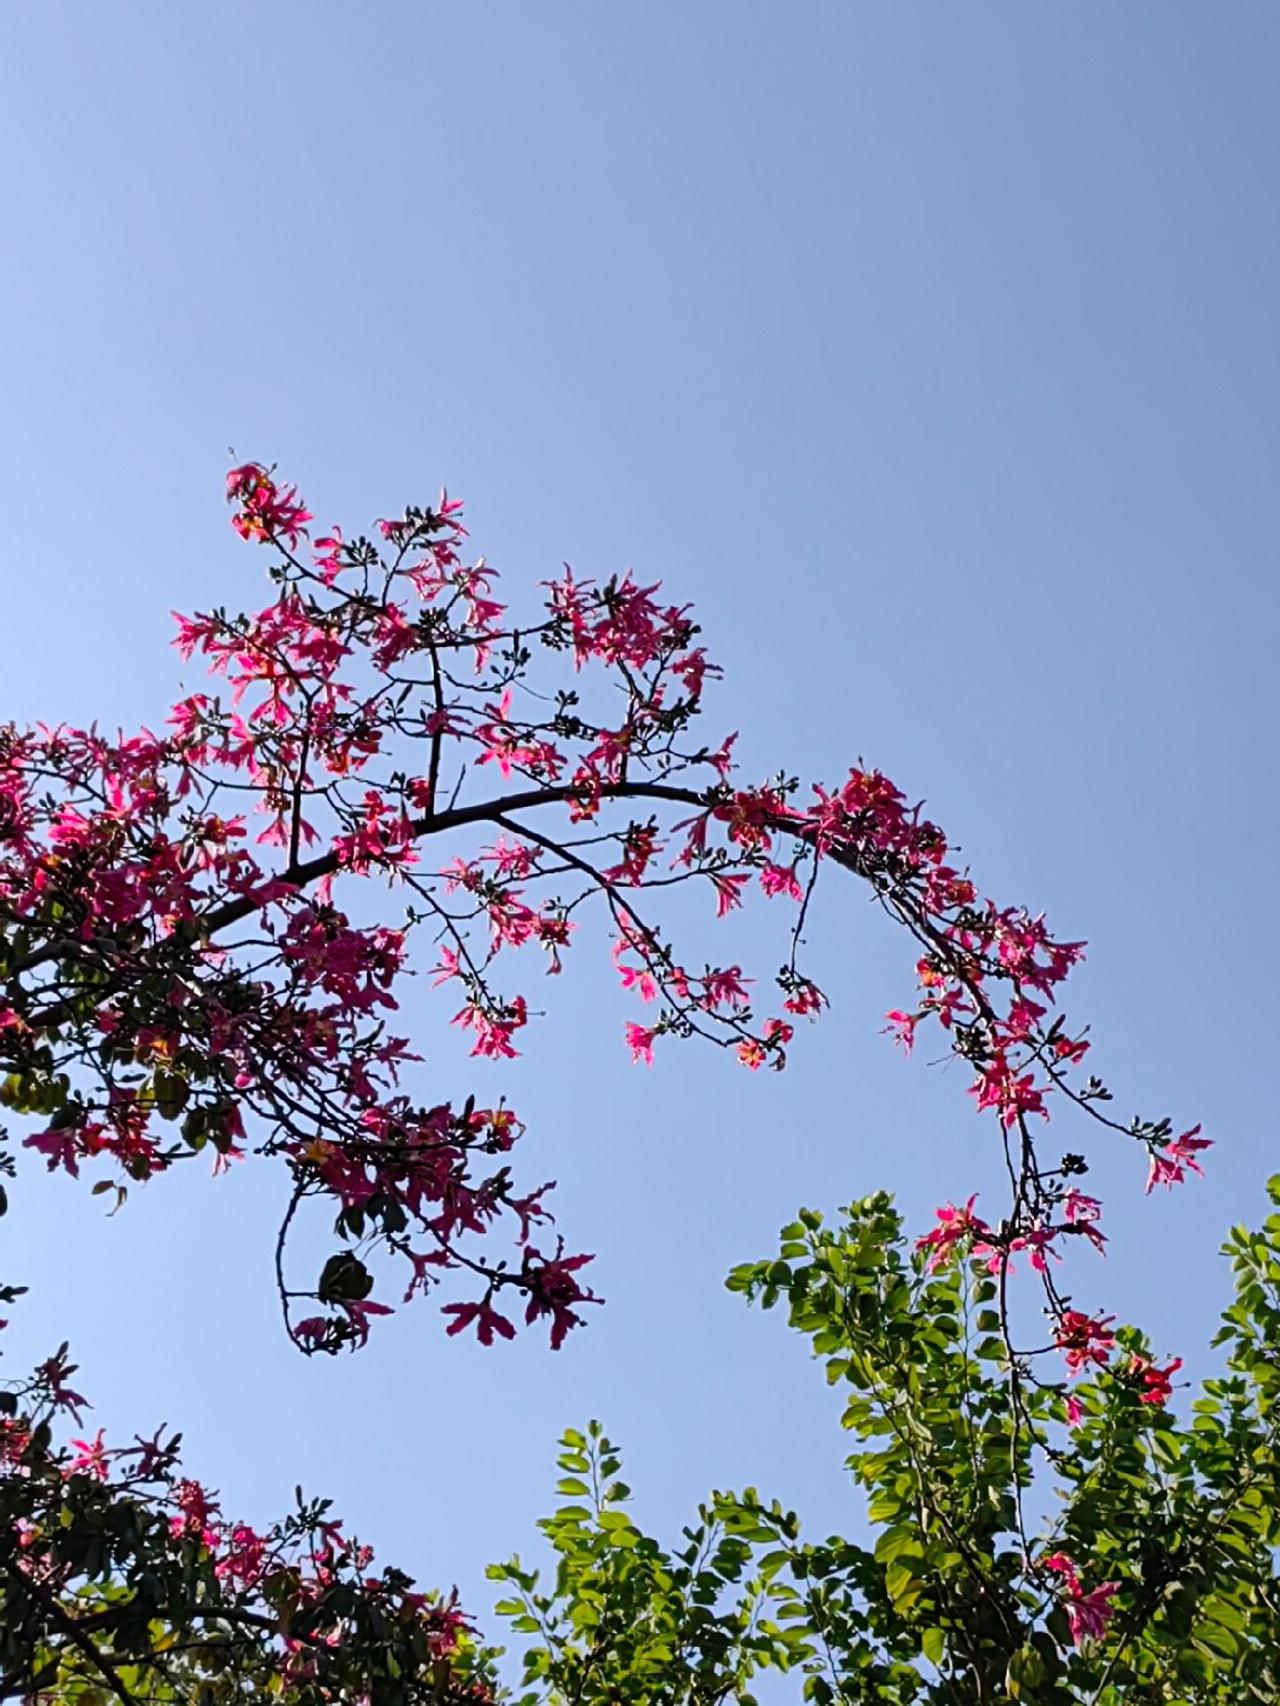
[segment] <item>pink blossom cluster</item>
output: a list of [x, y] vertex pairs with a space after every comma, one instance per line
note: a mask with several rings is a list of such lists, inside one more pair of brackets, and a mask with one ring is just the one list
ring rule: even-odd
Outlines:
[[1111, 1601], [1120, 1588], [1119, 1583], [1110, 1580], [1086, 1592], [1082, 1586], [1076, 1565], [1066, 1553], [1056, 1552], [1042, 1559], [1042, 1567], [1061, 1579], [1061, 1598], [1067, 1617], [1072, 1640], [1078, 1645], [1089, 1639], [1101, 1639], [1105, 1634], [1113, 1609]]
[[[26, 1142], [54, 1170], [113, 1165], [117, 1193], [208, 1147], [219, 1171], [253, 1147], [282, 1159], [290, 1181], [284, 1231], [304, 1204], [324, 1203], [353, 1262], [341, 1286], [299, 1284], [281, 1265], [278, 1287], [294, 1339], [307, 1350], [360, 1344], [391, 1305], [374, 1295], [365, 1257], [390, 1254], [406, 1265], [405, 1298], [461, 1281], [476, 1294], [443, 1302], [450, 1331], [506, 1339], [518, 1318], [546, 1323], [555, 1346], [581, 1317], [583, 1254], [539, 1254], [530, 1228], [549, 1219], [545, 1192], [516, 1185], [508, 1156], [524, 1129], [498, 1097], [453, 1102], [415, 1093], [425, 1067], [398, 1023], [424, 936], [433, 983], [453, 995], [452, 1020], [479, 1066], [516, 1057], [537, 1011], [528, 989], [506, 984], [531, 957], [559, 974], [590, 906], [604, 911], [619, 985], [640, 1004], [623, 1035], [634, 1060], [648, 1064], [669, 1038], [708, 1037], [750, 1069], [783, 1067], [799, 1020], [818, 1017], [828, 1000], [801, 961], [818, 878], [833, 867], [859, 879], [915, 943], [917, 996], [888, 1020], [906, 1050], [930, 1024], [967, 1067], [974, 1107], [992, 1116], [1019, 1183], [1010, 1215], [996, 1225], [949, 1204], [924, 1242], [935, 1265], [960, 1249], [999, 1271], [1021, 1250], [1042, 1278], [1073, 1236], [1101, 1248], [1100, 1205], [1038, 1159], [1035, 1134], [1059, 1100], [1142, 1143], [1153, 1185], [1199, 1171], [1199, 1127], [1174, 1139], [1166, 1122], [1124, 1127], [1104, 1113], [1105, 1089], [1076, 1075], [1090, 1045], [1056, 1005], [1082, 944], [1057, 941], [1040, 916], [983, 898], [936, 825], [878, 770], [855, 767], [837, 787], [735, 781], [735, 738], [699, 735], [704, 688], [717, 677], [690, 611], [627, 572], [600, 583], [563, 572], [529, 622], [512, 619], [490, 564], [468, 557], [460, 503], [445, 495], [354, 538], [333, 526], [313, 542], [309, 508], [263, 464], [245, 463], [226, 482], [237, 533], [271, 551], [275, 597], [257, 612], [212, 611], [178, 618], [179, 655], [205, 660], [214, 681], [179, 698], [161, 735], [50, 728], [0, 730], [0, 899], [13, 931], [0, 1018], [5, 1100], [35, 1122]], [[704, 891], [712, 917], [731, 919], [754, 890], [791, 911], [785, 959], [772, 989], [728, 952], [698, 960], [669, 941], [649, 906], [678, 884]], [[394, 921], [363, 922], [358, 880], [382, 882], [401, 907]], [[488, 1257], [499, 1226], [508, 1228], [509, 1255]], [[560, 686], [538, 671], [568, 660]]]

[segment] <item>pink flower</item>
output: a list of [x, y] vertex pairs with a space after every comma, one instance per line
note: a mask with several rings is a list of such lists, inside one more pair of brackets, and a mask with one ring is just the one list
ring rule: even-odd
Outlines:
[[782, 894], [797, 901], [803, 900], [803, 891], [799, 882], [794, 864], [784, 868], [767, 861], [761, 869], [760, 881], [763, 891], [770, 899]]
[[1132, 1380], [1138, 1385], [1140, 1402], [1154, 1406], [1162, 1406], [1170, 1400], [1172, 1393], [1171, 1377], [1182, 1367], [1182, 1358], [1175, 1358], [1163, 1370], [1155, 1365], [1150, 1358], [1136, 1354], [1131, 1357], [1127, 1372]]
[[1090, 1043], [1082, 1038], [1074, 1040], [1064, 1035], [1059, 1035], [1053, 1039], [1053, 1052], [1058, 1059], [1078, 1064], [1091, 1047]]
[[733, 875], [714, 872], [710, 874], [717, 895], [717, 917], [722, 917], [742, 904], [742, 891], [748, 881], [747, 875], [741, 874]]
[[293, 1330], [293, 1338], [302, 1347], [308, 1346], [327, 1349], [337, 1348], [330, 1343], [333, 1330], [333, 1325], [329, 1317], [322, 1316], [311, 1316], [297, 1323]]
[[487, 1297], [480, 1302], [448, 1304], [443, 1307], [442, 1314], [454, 1316], [446, 1331], [449, 1336], [455, 1336], [472, 1324], [476, 1325], [478, 1341], [485, 1346], [493, 1345], [495, 1333], [508, 1340], [515, 1338], [515, 1327], [510, 1321], [492, 1308], [491, 1300]]
[[892, 1033], [897, 1044], [903, 1048], [904, 1053], [910, 1054], [914, 1043], [914, 1033], [919, 1020], [919, 1015], [911, 1014], [898, 1010], [891, 1010], [885, 1016], [891, 1023], [882, 1029], [885, 1034]]
[[368, 1299], [363, 1300], [341, 1300], [337, 1305], [346, 1315], [353, 1330], [352, 1349], [357, 1348], [367, 1343], [370, 1330], [370, 1317], [385, 1316], [394, 1312], [390, 1306]]
[[1070, 1631], [1074, 1642], [1078, 1646], [1086, 1639], [1101, 1639], [1105, 1636], [1108, 1622], [1113, 1612], [1111, 1601], [1121, 1585], [1117, 1582], [1111, 1581], [1102, 1584], [1086, 1593], [1077, 1593], [1067, 1598], [1066, 1609]]
[[716, 752], [709, 756], [709, 761], [717, 771], [723, 780], [727, 779], [734, 766], [731, 754], [738, 737], [736, 731], [725, 738]]
[[87, 1399], [67, 1386], [66, 1381], [76, 1370], [76, 1365], [66, 1363], [64, 1352], [49, 1358], [37, 1368], [36, 1374], [47, 1388], [50, 1398], [57, 1409], [66, 1409], [78, 1425], [82, 1425], [81, 1409], [92, 1407]]
[[622, 846], [622, 857], [619, 863], [601, 872], [606, 882], [635, 886], [642, 882], [649, 864], [661, 848], [654, 825], [632, 824], [624, 834]]
[[1068, 1368], [1074, 1373], [1090, 1365], [1105, 1366], [1115, 1342], [1114, 1336], [1108, 1329], [1115, 1317], [1093, 1318], [1078, 1310], [1065, 1310], [1059, 1321], [1055, 1341], [1057, 1348], [1063, 1350]]
[[1046, 1008], [1024, 996], [1019, 996], [1010, 1005], [1008, 1014], [1005, 1022], [1009, 1033], [1012, 1038], [1019, 1040], [1027, 1038], [1036, 1028], [1040, 1019], [1044, 1017]]
[[1056, 1229], [1046, 1226], [1036, 1226], [1012, 1240], [1009, 1246], [1010, 1251], [1026, 1249], [1030, 1252], [1029, 1261], [1033, 1270], [1040, 1273], [1048, 1272], [1047, 1255], [1061, 1262], [1062, 1258], [1054, 1244]]
[[709, 1010], [726, 1005], [738, 1008], [745, 1008], [749, 1002], [746, 986], [752, 979], [743, 979], [741, 967], [736, 965], [723, 970], [709, 970], [703, 980], [703, 1005]]
[[233, 1527], [228, 1540], [228, 1550], [215, 1566], [215, 1573], [221, 1578], [231, 1578], [252, 1587], [262, 1575], [267, 1541], [248, 1526], [241, 1524]]
[[978, 1111], [997, 1108], [1001, 1124], [1008, 1129], [1028, 1114], [1035, 1113], [1047, 1119], [1049, 1115], [1043, 1104], [1043, 1094], [1030, 1073], [1018, 1077], [1003, 1058], [998, 1058], [980, 1072], [969, 1093], [975, 1096]]
[[928, 1272], [936, 1272], [950, 1260], [960, 1244], [971, 1238], [985, 1239], [991, 1235], [992, 1229], [972, 1211], [977, 1198], [976, 1192], [961, 1209], [949, 1202], [935, 1211], [939, 1225], [929, 1233], [917, 1240], [916, 1249], [930, 1251], [927, 1264]]
[[76, 1453], [69, 1468], [69, 1473], [85, 1473], [103, 1482], [107, 1479], [108, 1469], [104, 1436], [105, 1429], [99, 1428], [92, 1441], [73, 1439], [71, 1443]]
[[475, 1056], [490, 1058], [516, 1058], [518, 1053], [511, 1041], [513, 1033], [527, 1023], [527, 1009], [525, 999], [519, 996], [502, 1008], [489, 1009], [473, 1002], [455, 1015], [452, 1023], [475, 1031], [476, 1040], [471, 1052]]
[[785, 1010], [797, 1016], [815, 1015], [820, 1011], [826, 1000], [818, 986], [808, 979], [800, 979], [795, 984], [784, 1003]]
[[[782, 796], [772, 789], [745, 788], [734, 791], [731, 801], [714, 808], [714, 816], [727, 824], [727, 837], [733, 844], [746, 850], [768, 850], [772, 844], [772, 829], [780, 816], [787, 815]], [[788, 875], [794, 877], [794, 867], [790, 873], [779, 871], [778, 875], [785, 881]], [[766, 871], [778, 869], [766, 864]]]
[[1110, 1602], [1121, 1586], [1118, 1582], [1106, 1582], [1086, 1593], [1082, 1588], [1074, 1562], [1065, 1553], [1054, 1553], [1043, 1559], [1043, 1567], [1063, 1577], [1062, 1599], [1073, 1641], [1078, 1647], [1086, 1639], [1100, 1639], [1105, 1636], [1107, 1625], [1114, 1610]]
[[697, 700], [701, 695], [704, 679], [707, 673], [718, 675], [720, 671], [718, 666], [708, 663], [704, 648], [698, 647], [683, 657], [675, 658], [670, 666], [672, 672], [682, 681], [690, 698]]
[[331, 535], [317, 540], [315, 544], [314, 557], [325, 585], [331, 587], [346, 566], [343, 559], [343, 554], [347, 547], [340, 528], [335, 526]]
[[79, 1177], [77, 1134], [73, 1127], [57, 1129], [50, 1128], [44, 1132], [33, 1135], [23, 1140], [23, 1146], [35, 1149], [46, 1157], [48, 1171], [52, 1172], [61, 1167], [72, 1177]]
[[659, 992], [658, 984], [652, 973], [645, 966], [636, 967], [615, 958], [622, 985], [625, 989], [634, 988], [643, 1002], [648, 1003], [656, 999]]
[[245, 539], [267, 541], [278, 535], [287, 538], [291, 547], [296, 547], [306, 525], [313, 517], [297, 500], [297, 487], [279, 488], [265, 469], [256, 463], [249, 463], [231, 470], [227, 477], [226, 491], [228, 502], [240, 504], [239, 511], [232, 519], [234, 528]]
[[1187, 1169], [1203, 1177], [1203, 1170], [1195, 1158], [1196, 1152], [1211, 1146], [1213, 1141], [1199, 1137], [1201, 1126], [1197, 1125], [1168, 1144], [1162, 1154], [1153, 1148], [1150, 1155], [1150, 1169], [1146, 1187], [1148, 1195], [1158, 1183], [1168, 1187], [1184, 1181]]
[[535, 936], [549, 952], [548, 974], [559, 974], [562, 968], [559, 950], [569, 945], [571, 934], [576, 927], [565, 915], [554, 913], [542, 913], [535, 923]]
[[581, 1285], [575, 1275], [595, 1258], [590, 1254], [582, 1254], [566, 1257], [560, 1244], [554, 1257], [545, 1259], [535, 1248], [526, 1247], [522, 1262], [521, 1281], [527, 1292], [526, 1322], [530, 1324], [542, 1316], [551, 1316], [550, 1344], [553, 1350], [560, 1348], [569, 1329], [581, 1323], [582, 1318], [574, 1311], [575, 1304], [595, 1302], [599, 1300]]
[[552, 744], [529, 736], [522, 736], [518, 725], [510, 721], [512, 700], [511, 688], [506, 688], [497, 704], [488, 704], [486, 709], [492, 721], [477, 725], [474, 737], [487, 749], [476, 762], [481, 765], [495, 761], [503, 778], [508, 778], [515, 769], [525, 769], [553, 780], [557, 778], [563, 765], [563, 758]]
[[646, 1027], [630, 1021], [626, 1026], [626, 1041], [631, 1051], [633, 1063], [653, 1064], [653, 1042], [658, 1033], [656, 1027]]
[[1097, 1198], [1086, 1195], [1073, 1187], [1067, 1191], [1063, 1204], [1066, 1222], [1087, 1238], [1102, 1252], [1106, 1239], [1095, 1224], [1101, 1213], [1101, 1204]]
[[179, 1482], [174, 1496], [180, 1513], [170, 1519], [170, 1531], [176, 1537], [187, 1535], [211, 1543], [215, 1538], [210, 1524], [218, 1509], [217, 1500], [195, 1480], [185, 1479]]

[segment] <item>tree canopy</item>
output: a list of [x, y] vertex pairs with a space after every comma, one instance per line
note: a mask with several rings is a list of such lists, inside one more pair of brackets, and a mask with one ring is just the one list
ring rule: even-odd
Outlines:
[[[557, 1562], [550, 1582], [516, 1560], [495, 1570], [525, 1665], [516, 1685], [459, 1606], [382, 1567], [323, 1503], [307, 1500], [269, 1528], [233, 1519], [180, 1467], [176, 1438], [116, 1444], [85, 1424], [66, 1345], [0, 1398], [0, 1694], [220, 1701], [260, 1692], [296, 1701], [486, 1699], [513, 1686], [531, 1701], [746, 1699], [756, 1671], [798, 1669], [814, 1701], [1274, 1699], [1272, 1566], [1280, 1216], [1229, 1242], [1239, 1289], [1222, 1327], [1228, 1372], [1206, 1382], [1187, 1422], [1170, 1407], [1181, 1362], [1111, 1317], [1076, 1309], [1063, 1276], [1104, 1248], [1101, 1201], [1082, 1188], [1094, 1137], [1134, 1143], [1148, 1191], [1198, 1174], [1208, 1139], [1163, 1117], [1120, 1120], [1061, 992], [1084, 944], [1056, 940], [1041, 914], [988, 898], [920, 807], [878, 771], [858, 765], [836, 782], [738, 778], [731, 732], [703, 733], [704, 693], [718, 674], [690, 612], [628, 574], [599, 584], [565, 571], [515, 615], [447, 495], [348, 539], [338, 527], [317, 538], [297, 491], [254, 462], [227, 477], [234, 527], [266, 551], [273, 596], [263, 610], [178, 617], [178, 647], [216, 677], [175, 704], [159, 731], [0, 729], [0, 1100], [22, 1120], [17, 1146], [121, 1205], [131, 1189], [204, 1155], [215, 1175], [249, 1156], [273, 1158], [284, 1183], [275, 1277], [287, 1337], [305, 1355], [358, 1349], [393, 1305], [430, 1295], [448, 1329], [492, 1345], [537, 1324], [555, 1349], [593, 1314], [588, 1255], [553, 1232], [547, 1185], [517, 1179], [512, 1156], [525, 1128], [506, 1100], [434, 1101], [396, 1011], [405, 979], [426, 971], [478, 1057], [511, 1058], [535, 1030], [529, 961], [558, 976], [590, 911], [601, 914], [617, 976], [637, 1005], [621, 1041], [639, 1064], [695, 1037], [717, 1044], [742, 1068], [780, 1070], [828, 1000], [805, 963], [830, 872], [861, 883], [905, 938], [913, 975], [885, 1027], [908, 1054], [923, 1028], [941, 1036], [1006, 1164], [1006, 1201], [940, 1205], [933, 1226], [908, 1239], [889, 1195], [866, 1196], [830, 1225], [808, 1208], [784, 1228], [778, 1255], [733, 1272], [732, 1288], [787, 1312], [842, 1389], [875, 1544], [804, 1539], [796, 1516], [752, 1492], [712, 1495], [673, 1549], [637, 1531], [616, 1452], [597, 1425], [564, 1436], [559, 1509], [542, 1525]], [[779, 970], [766, 979], [715, 954], [715, 921], [756, 900], [780, 920]], [[288, 1233], [312, 1211], [332, 1220], [334, 1249], [317, 1276], [296, 1272]], [[673, 888], [704, 896], [708, 946], [671, 929]], [[1050, 1115], [1073, 1117], [1072, 1149], [1049, 1152]]]

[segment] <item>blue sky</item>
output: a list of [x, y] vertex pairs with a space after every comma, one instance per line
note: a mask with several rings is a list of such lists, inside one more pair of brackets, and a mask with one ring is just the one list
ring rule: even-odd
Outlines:
[[[726, 674], [714, 723], [741, 730], [749, 767], [833, 778], [861, 756], [928, 801], [990, 893], [1028, 902], [1091, 949], [1070, 996], [1123, 1109], [1202, 1120], [1218, 1145], [1205, 1183], [1145, 1200], [1138, 1155], [1094, 1144], [1113, 1243], [1105, 1268], [1080, 1273], [1077, 1296], [1139, 1319], [1194, 1367], [1224, 1290], [1219, 1233], [1262, 1208], [1261, 1181], [1280, 1164], [1274, 1107], [1277, 548], [1280, 17], [1272, 5], [703, 5], [83, 4], [6, 8], [0, 21], [0, 134], [8, 258], [0, 280], [5, 716], [158, 723], [180, 680], [168, 611], [259, 598], [261, 560], [231, 537], [219, 493], [228, 450], [280, 462], [323, 518], [357, 526], [445, 483], [466, 498], [477, 547], [529, 591], [566, 559], [587, 575], [632, 566], [696, 605]], [[633, 1070], [607, 971], [579, 965], [509, 1083], [529, 1124], [527, 1173], [557, 1177], [569, 1241], [595, 1249], [607, 1308], [556, 1357], [534, 1342], [491, 1352], [443, 1340], [428, 1309], [406, 1310], [360, 1358], [308, 1364], [288, 1352], [272, 1309], [268, 1263], [281, 1183], [266, 1168], [159, 1182], [113, 1220], [68, 1182], [25, 1173], [6, 1230], [5, 1275], [34, 1287], [8, 1332], [15, 1360], [70, 1336], [109, 1434], [180, 1423], [193, 1469], [250, 1518], [284, 1509], [296, 1481], [331, 1495], [379, 1551], [485, 1607], [484, 1561], [531, 1544], [560, 1428], [598, 1414], [626, 1449], [641, 1518], [670, 1533], [706, 1488], [752, 1482], [798, 1507], [820, 1533], [854, 1520], [832, 1400], [799, 1343], [720, 1289], [729, 1264], [762, 1253], [791, 1210], [893, 1187], [912, 1218], [992, 1177], [990, 1143], [951, 1074], [899, 1060], [876, 1027], [910, 990], [910, 954], [856, 894], [830, 889], [816, 952], [837, 1006], [779, 1079], [688, 1048]], [[420, 1029], [451, 1090], [470, 1080], [424, 999]]]

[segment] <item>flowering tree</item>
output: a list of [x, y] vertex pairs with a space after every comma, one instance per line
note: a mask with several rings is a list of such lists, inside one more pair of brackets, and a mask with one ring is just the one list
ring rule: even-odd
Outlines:
[[[587, 1317], [589, 1257], [550, 1237], [549, 1185], [517, 1182], [510, 1157], [524, 1129], [505, 1099], [421, 1100], [413, 1041], [394, 1027], [402, 980], [426, 969], [479, 1057], [515, 1056], [532, 1024], [528, 959], [559, 975], [589, 908], [603, 914], [618, 978], [637, 1003], [623, 1040], [638, 1063], [695, 1035], [721, 1045], [746, 1069], [783, 1068], [798, 1027], [827, 1005], [802, 956], [821, 878], [834, 869], [860, 881], [908, 938], [916, 988], [887, 1018], [908, 1053], [921, 1026], [935, 1027], [968, 1066], [974, 1107], [989, 1120], [1007, 1163], [1009, 1198], [997, 1214], [947, 1204], [921, 1242], [916, 1280], [882, 1265], [876, 1283], [942, 1317], [963, 1257], [982, 1267], [984, 1340], [998, 1364], [1019, 1546], [1034, 1556], [1019, 1503], [1023, 1460], [1051, 1415], [1083, 1428], [1088, 1403], [1035, 1371], [1054, 1356], [1070, 1375], [1105, 1369], [1141, 1404], [1162, 1405], [1174, 1372], [1071, 1303], [1060, 1281], [1065, 1254], [1102, 1248], [1101, 1203], [1082, 1189], [1084, 1153], [1045, 1157], [1042, 1131], [1055, 1105], [1139, 1146], [1149, 1190], [1199, 1171], [1200, 1129], [1112, 1118], [1110, 1092], [1081, 1066], [1091, 1045], [1060, 1007], [1060, 990], [1083, 945], [1056, 941], [1040, 916], [987, 899], [950, 857], [945, 835], [875, 770], [806, 790], [790, 775], [744, 784], [733, 766], [733, 735], [700, 735], [704, 688], [717, 676], [689, 613], [627, 575], [599, 585], [564, 572], [523, 619], [499, 602], [495, 571], [467, 554], [459, 504], [446, 498], [378, 524], [375, 537], [311, 536], [309, 511], [266, 467], [246, 463], [227, 478], [235, 528], [266, 551], [275, 595], [262, 611], [179, 617], [178, 647], [226, 683], [180, 699], [161, 732], [116, 738], [68, 727], [0, 730], [0, 1099], [26, 1122], [20, 1145], [122, 1203], [130, 1186], [211, 1152], [215, 1174], [249, 1153], [277, 1158], [286, 1181], [276, 1273], [288, 1336], [306, 1354], [359, 1347], [394, 1297], [437, 1296], [451, 1334], [473, 1331], [485, 1345], [542, 1322], [554, 1348]], [[12, 1513], [5, 1591], [47, 1643], [76, 1581], [108, 1580], [136, 1611], [94, 1610], [100, 1628], [188, 1629], [194, 1603], [217, 1608], [219, 1643], [183, 1641], [179, 1675], [201, 1676], [240, 1642], [246, 1680], [336, 1698], [355, 1683], [334, 1667], [383, 1629], [368, 1687], [388, 1698], [448, 1653], [450, 1686], [482, 1688], [485, 1661], [449, 1606], [418, 1598], [401, 1577], [356, 1579], [358, 1554], [312, 1506], [265, 1536], [222, 1521], [159, 1440], [118, 1451], [96, 1434], [61, 1454], [48, 1423], [77, 1405], [58, 1357], [15, 1396], [6, 1446], [12, 1477], [36, 1502]], [[770, 984], [668, 935], [661, 904], [676, 885], [705, 893], [709, 926], [755, 896], [782, 913], [779, 972]], [[1103, 1633], [1112, 1599], [1078, 1542], [1029, 1567], [1042, 1592], [1052, 1580], [1078, 1635]], [[74, 1489], [133, 1539], [61, 1558], [37, 1487]], [[327, 1204], [336, 1243], [318, 1278], [293, 1273], [288, 1235], [301, 1210]], [[1025, 1344], [1012, 1273], [1019, 1257], [1037, 1278], [1051, 1343]], [[930, 1350], [956, 1395], [977, 1366], [936, 1327]], [[808, 1327], [794, 1276], [774, 1267], [743, 1284], [788, 1292]], [[161, 1584], [178, 1571], [187, 1599], [137, 1597], [138, 1572]], [[786, 1261], [820, 1235], [802, 1222]], [[877, 1208], [887, 1252], [897, 1235]]]
[[525, 1702], [740, 1698], [758, 1670], [799, 1670], [806, 1698], [818, 1702], [1040, 1702], [1273, 1701], [1280, 1692], [1280, 1620], [1275, 1559], [1280, 1490], [1280, 1213], [1257, 1232], [1235, 1229], [1227, 1245], [1237, 1287], [1217, 1342], [1227, 1347], [1227, 1377], [1206, 1382], [1188, 1426], [1169, 1411], [1170, 1383], [1135, 1330], [1117, 1329], [1105, 1354], [1070, 1367], [1072, 1423], [1064, 1425], [1062, 1382], [1038, 1382], [1019, 1399], [998, 1327], [997, 1286], [982, 1258], [938, 1267], [907, 1246], [890, 1199], [882, 1193], [852, 1205], [831, 1229], [811, 1211], [783, 1230], [781, 1256], [735, 1270], [729, 1285], [770, 1305], [782, 1297], [847, 1400], [842, 1421], [863, 1443], [848, 1463], [865, 1494], [874, 1544], [803, 1540], [795, 1515], [753, 1493], [712, 1496], [673, 1554], [639, 1533], [621, 1510], [630, 1490], [616, 1483], [617, 1455], [596, 1429], [564, 1438], [562, 1507], [542, 1525], [557, 1556], [555, 1583], [546, 1590], [517, 1560], [490, 1572], [514, 1591], [500, 1607], [524, 1638]]
[[[559, 1509], [541, 1525], [556, 1562], [548, 1583], [517, 1558], [491, 1569], [523, 1660], [512, 1691], [521, 1706], [743, 1700], [758, 1672], [796, 1671], [813, 1702], [1132, 1702], [1272, 1702], [1280, 1689], [1280, 1615], [1275, 1560], [1280, 1492], [1280, 1214], [1228, 1240], [1237, 1296], [1223, 1316], [1224, 1376], [1206, 1381], [1188, 1424], [1170, 1412], [1170, 1375], [1134, 1330], [1117, 1328], [1091, 1359], [1067, 1358], [1064, 1380], [1013, 1379], [999, 1327], [998, 1286], [982, 1256], [938, 1265], [908, 1243], [884, 1194], [853, 1204], [832, 1228], [808, 1210], [783, 1230], [779, 1256], [735, 1270], [729, 1285], [770, 1305], [782, 1299], [847, 1396], [843, 1421], [863, 1442], [849, 1464], [865, 1493], [874, 1542], [803, 1539], [796, 1516], [753, 1492], [711, 1495], [673, 1550], [640, 1531], [629, 1516], [618, 1454], [596, 1425], [564, 1437]], [[223, 1516], [212, 1494], [180, 1473], [173, 1439], [107, 1446], [100, 1429], [61, 1448], [51, 1442], [50, 1419], [81, 1404], [62, 1354], [7, 1396], [0, 1484], [0, 1698], [37, 1692], [49, 1699], [229, 1702], [260, 1690], [290, 1702], [488, 1701], [498, 1690], [497, 1651], [480, 1647], [454, 1602], [419, 1593], [398, 1571], [381, 1569], [319, 1502], [262, 1531]]]

